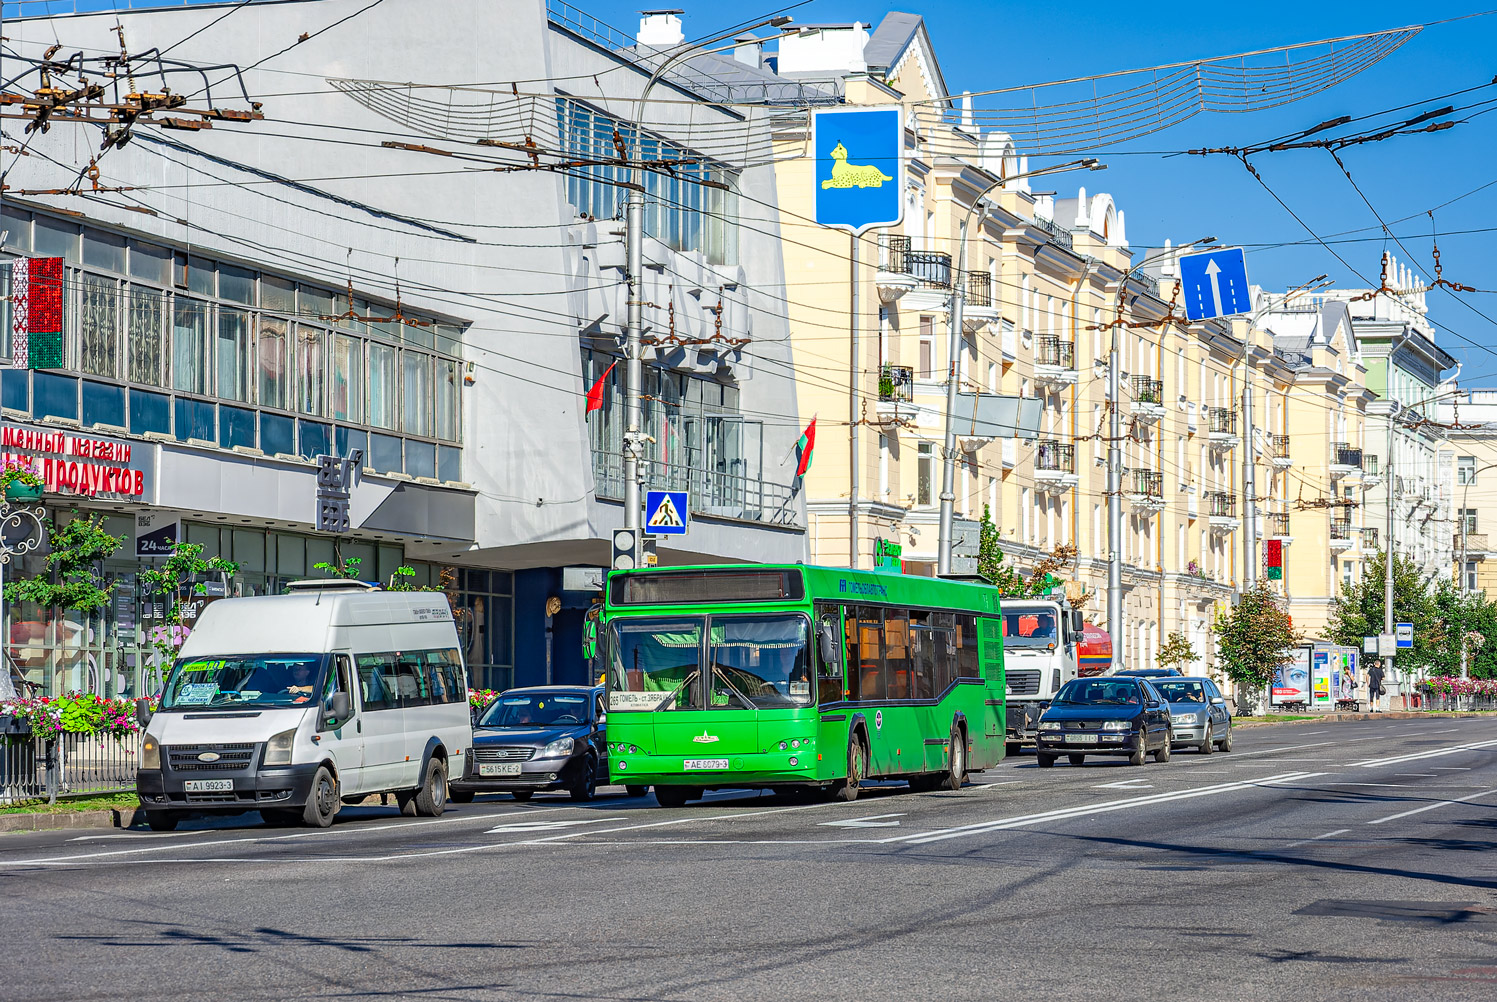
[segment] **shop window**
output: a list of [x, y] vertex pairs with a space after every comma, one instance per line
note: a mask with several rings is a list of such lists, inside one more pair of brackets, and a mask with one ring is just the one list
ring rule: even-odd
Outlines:
[[194, 439], [211, 443], [217, 441], [215, 413], [216, 407], [211, 403], [181, 398], [176, 398], [175, 403], [175, 435], [178, 441]]
[[378, 574], [378, 557], [376, 545], [369, 543], [345, 542], [337, 549], [345, 563], [351, 560], [358, 560], [358, 576], [360, 580], [371, 580]]
[[261, 443], [260, 448], [268, 454], [277, 454], [296, 455], [295, 440], [295, 421], [291, 418], [262, 412], [260, 421]]
[[79, 416], [78, 391], [78, 380], [73, 377], [63, 376], [37, 370], [33, 373], [34, 415], [39, 418], [54, 417], [77, 420]]
[[409, 434], [425, 437], [431, 436], [431, 412], [433, 400], [432, 385], [432, 359], [429, 355], [405, 350], [401, 355], [402, 381], [402, 428]]
[[258, 319], [257, 350], [257, 400], [263, 406], [279, 409], [289, 409], [289, 403], [287, 399], [290, 368], [288, 361], [289, 347], [288, 329], [291, 325], [288, 321], [261, 314]]
[[145, 280], [164, 285], [170, 282], [170, 273], [171, 253], [164, 248], [142, 243], [132, 243], [129, 248], [129, 265], [128, 272], [131, 277]]
[[251, 347], [249, 315], [246, 311], [220, 307], [217, 312], [217, 340], [215, 350], [217, 362], [217, 396], [224, 399], [248, 402], [250, 398], [251, 374]]
[[323, 331], [298, 324], [295, 343], [296, 349], [297, 396], [296, 409], [306, 414], [323, 415], [326, 409], [327, 367], [324, 355], [325, 335]]
[[403, 550], [398, 546], [379, 545], [377, 549], [378, 567], [373, 569], [378, 580], [383, 583], [387, 583], [394, 574], [396, 569], [403, 564]]
[[254, 573], [263, 573], [267, 570], [266, 551], [266, 533], [257, 530], [235, 529], [232, 533], [232, 560], [240, 565], [240, 571]]
[[76, 366], [81, 372], [110, 377], [116, 376], [116, 362], [119, 345], [120, 305], [119, 284], [116, 280], [84, 274], [79, 278], [80, 296]]
[[339, 427], [335, 431], [335, 438], [336, 454], [343, 457], [349, 456], [353, 450], [358, 450], [363, 453], [362, 465], [367, 466], [372, 465], [368, 449], [368, 433], [359, 430]]
[[278, 533], [273, 536], [276, 573], [282, 576], [293, 577], [305, 576], [307, 572], [306, 553], [306, 541], [303, 537]]
[[319, 578], [326, 575], [315, 566], [319, 563], [331, 563], [334, 559], [334, 549], [332, 539], [325, 537], [307, 537], [305, 541], [306, 557], [306, 575]]
[[158, 386], [163, 385], [162, 363], [163, 359], [164, 323], [166, 297], [161, 291], [132, 284], [129, 289], [127, 329], [127, 376], [130, 381]]
[[83, 381], [81, 389], [82, 407], [82, 423], [86, 426], [107, 425], [119, 428], [126, 428], [125, 387], [88, 381]]
[[372, 342], [368, 346], [369, 389], [368, 396], [368, 424], [376, 427], [395, 430], [397, 426], [399, 387], [397, 381], [397, 351], [392, 347]]
[[298, 454], [304, 458], [314, 459], [319, 455], [329, 454], [330, 428], [326, 425], [303, 420], [298, 422]]
[[170, 398], [165, 395], [131, 388], [129, 392], [129, 429], [132, 434], [141, 435], [148, 433], [169, 434], [171, 430], [171, 413]]
[[370, 437], [370, 447], [366, 462], [374, 469], [380, 472], [403, 472], [401, 449], [401, 438], [373, 433]]
[[461, 457], [462, 453], [461, 449], [450, 446], [437, 446], [437, 478], [442, 481], [457, 482], [462, 482]]
[[224, 555], [220, 531], [219, 527], [189, 522], [186, 526], [187, 542], [203, 546], [202, 558], [207, 559]]
[[405, 471], [409, 476], [418, 477], [436, 478], [435, 446], [430, 443], [407, 441], [405, 445]]
[[0, 406], [19, 411], [30, 412], [29, 370], [8, 368], [0, 372]]
[[255, 422], [256, 413], [252, 410], [224, 405], [219, 408], [219, 444], [222, 448], [229, 449], [240, 446], [248, 448], [256, 447]]
[[209, 393], [208, 326], [211, 307], [206, 303], [179, 297], [175, 304], [173, 323], [171, 366], [172, 387], [179, 391], [202, 394]]

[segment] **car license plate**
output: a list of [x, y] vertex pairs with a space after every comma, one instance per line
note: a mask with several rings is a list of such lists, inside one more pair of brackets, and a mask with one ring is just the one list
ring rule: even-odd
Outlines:
[[479, 776], [494, 777], [521, 776], [521, 765], [517, 763], [480, 763], [478, 767]]
[[194, 780], [185, 782], [185, 791], [189, 793], [208, 792], [232, 792], [234, 788], [233, 781], [228, 779], [219, 779], [215, 780]]
[[1067, 743], [1092, 744], [1098, 743], [1098, 736], [1094, 734], [1071, 734], [1066, 736]]
[[727, 770], [729, 766], [729, 759], [686, 759], [683, 764], [685, 770]]

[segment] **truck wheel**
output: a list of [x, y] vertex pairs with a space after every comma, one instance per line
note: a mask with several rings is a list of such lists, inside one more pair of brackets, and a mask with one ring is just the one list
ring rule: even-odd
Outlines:
[[438, 817], [445, 811], [448, 794], [446, 765], [443, 761], [434, 757], [428, 763], [425, 782], [413, 799], [413, 803], [416, 815], [424, 817]]
[[326, 766], [320, 766], [315, 775], [302, 814], [302, 821], [310, 827], [326, 828], [330, 826], [341, 805], [337, 781]]

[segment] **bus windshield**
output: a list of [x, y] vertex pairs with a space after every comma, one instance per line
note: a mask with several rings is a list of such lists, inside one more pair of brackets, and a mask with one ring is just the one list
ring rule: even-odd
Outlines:
[[1006, 612], [1003, 618], [1003, 641], [1005, 649], [1041, 649], [1052, 648], [1057, 645], [1057, 615], [1054, 609], [1029, 610]]
[[609, 710], [613, 711], [752, 710], [809, 706], [813, 700], [809, 645], [809, 622], [803, 614], [640, 618], [615, 619], [611, 625]]
[[255, 654], [195, 659], [178, 663], [163, 692], [161, 708], [165, 710], [200, 708], [306, 706], [319, 691], [326, 654]]

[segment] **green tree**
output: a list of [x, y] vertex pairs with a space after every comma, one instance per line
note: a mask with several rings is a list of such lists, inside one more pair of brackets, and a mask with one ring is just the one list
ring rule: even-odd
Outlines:
[[[1410, 651], [1399, 651], [1397, 664], [1402, 669], [1423, 670], [1438, 663], [1441, 649], [1449, 639], [1435, 592], [1427, 587], [1415, 564], [1406, 558], [1396, 556], [1393, 566], [1394, 591], [1393, 604], [1393, 621], [1412, 623], [1414, 631], [1414, 646]], [[1338, 598], [1328, 627], [1331, 637], [1336, 643], [1360, 648], [1364, 637], [1383, 634], [1386, 551], [1379, 551], [1366, 565], [1361, 579], [1357, 584], [1344, 587]]]
[[110, 590], [101, 584], [100, 564], [115, 553], [123, 543], [125, 537], [112, 535], [104, 529], [104, 515], [92, 514], [84, 517], [76, 516], [60, 527], [48, 522], [50, 550], [45, 559], [46, 571], [34, 577], [18, 581], [8, 587], [7, 597], [31, 602], [44, 607], [94, 613], [108, 605]]
[[1434, 647], [1428, 669], [1431, 675], [1460, 676], [1462, 665], [1463, 643], [1467, 671], [1472, 678], [1497, 678], [1497, 604], [1486, 599], [1483, 593], [1462, 593], [1452, 581], [1442, 578], [1432, 597], [1440, 624], [1441, 642]]
[[362, 562], [361, 558], [352, 557], [344, 558], [340, 557], [333, 562], [318, 562], [313, 564], [314, 569], [319, 570], [329, 577], [347, 580], [358, 580]]
[[398, 567], [393, 571], [385, 590], [400, 592], [419, 591], [436, 591], [440, 589], [430, 585], [421, 586], [414, 583], [415, 569], [409, 566], [403, 565]]
[[1265, 689], [1270, 682], [1274, 671], [1290, 661], [1292, 648], [1301, 642], [1301, 634], [1293, 628], [1290, 618], [1266, 583], [1260, 580], [1253, 588], [1242, 594], [1230, 610], [1219, 613], [1213, 628], [1218, 640], [1218, 660], [1223, 671], [1242, 689]]
[[999, 533], [991, 518], [990, 508], [985, 504], [979, 531], [978, 574], [996, 586], [1005, 597], [1035, 597], [1047, 594], [1053, 589], [1063, 586], [1065, 582], [1058, 574], [1076, 555], [1076, 548], [1068, 544], [1058, 546], [1047, 556], [1041, 559], [1027, 577], [1007, 562], [1001, 548]]
[[139, 577], [146, 595], [162, 596], [167, 607], [164, 624], [153, 633], [153, 644], [161, 655], [160, 668], [169, 670], [186, 635], [182, 619], [182, 604], [184, 597], [207, 594], [206, 577], [211, 574], [230, 576], [238, 572], [239, 564], [221, 557], [203, 558], [203, 544], [177, 542], [162, 565], [142, 572]]
[[1175, 631], [1170, 634], [1156, 655], [1156, 660], [1159, 666], [1165, 668], [1182, 666], [1198, 660], [1199, 654], [1193, 647], [1184, 633], [1180, 631]]

